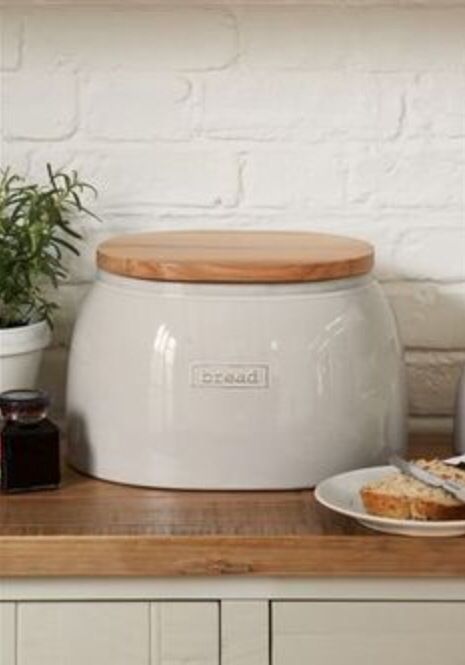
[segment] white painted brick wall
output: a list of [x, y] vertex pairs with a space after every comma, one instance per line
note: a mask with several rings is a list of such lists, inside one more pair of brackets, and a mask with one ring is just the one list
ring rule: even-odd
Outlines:
[[157, 139], [186, 141], [193, 138], [194, 130], [194, 107], [191, 82], [187, 77], [176, 74], [158, 74], [150, 78], [144, 73], [99, 73], [89, 76], [82, 86], [81, 101], [83, 130], [90, 139], [114, 141], [139, 141], [143, 142]]
[[38, 8], [26, 12], [25, 31], [23, 45], [23, 63], [25, 67], [53, 70], [57, 67], [65, 67], [73, 71], [118, 70], [145, 72], [149, 81], [155, 71], [176, 70], [208, 70], [222, 68], [231, 63], [237, 54], [237, 33], [235, 19], [229, 11], [221, 9], [191, 9], [186, 2], [184, 8], [172, 10], [168, 8], [140, 11], [125, 8], [102, 10], [95, 8], [75, 9], [71, 6], [64, 8]]
[[416, 141], [392, 145], [381, 144], [370, 145], [364, 148], [357, 147], [351, 149], [348, 194], [349, 203], [369, 203], [378, 207], [400, 208], [421, 207], [436, 208], [459, 207], [463, 201], [464, 154], [462, 141], [458, 141], [458, 145], [446, 145], [429, 141], [420, 143]]
[[377, 74], [355, 72], [349, 76], [344, 72], [311, 72], [303, 71], [295, 72], [257, 71], [244, 68], [237, 71], [229, 69], [205, 80], [205, 108], [203, 130], [209, 137], [220, 138], [262, 140], [288, 139], [299, 143], [326, 140], [333, 146], [335, 141], [344, 139], [361, 140], [376, 140], [393, 138], [399, 130], [402, 108], [402, 89], [410, 82], [410, 77], [397, 77], [394, 88], [391, 77]]
[[254, 148], [248, 157], [243, 172], [243, 191], [244, 205], [249, 207], [266, 208], [309, 207], [315, 209], [323, 207], [330, 209], [344, 206], [346, 171], [341, 153], [332, 146], [319, 145], [309, 148], [298, 147], [288, 148]]
[[412, 413], [416, 425], [449, 422], [457, 378], [465, 360], [465, 0], [259, 0], [241, 5], [233, 0], [181, 0], [175, 8], [169, 0], [0, 0], [1, 162], [33, 177], [43, 177], [45, 162], [76, 169], [100, 188], [98, 210], [105, 224], [88, 223], [82, 257], [70, 261], [71, 279], [60, 289], [54, 347], [45, 354], [44, 380], [57, 395], [62, 395], [70, 336], [78, 307], [95, 273], [94, 253], [97, 242], [115, 233], [153, 228], [278, 228], [326, 230], [366, 238], [377, 246], [377, 272], [397, 316], [406, 351]]
[[[57, 72], [49, 73], [38, 72], [32, 77], [29, 72], [20, 71], [15, 73], [3, 75], [2, 96], [4, 100], [3, 123], [3, 134], [4, 140], [24, 139], [43, 140], [65, 140], [73, 135], [77, 128], [79, 122], [77, 100], [77, 79], [70, 74]], [[7, 100], [14, 100], [14, 104], [10, 104]]]

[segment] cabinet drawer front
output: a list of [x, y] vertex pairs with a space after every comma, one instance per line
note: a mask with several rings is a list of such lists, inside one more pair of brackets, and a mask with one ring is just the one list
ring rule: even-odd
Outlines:
[[269, 665], [269, 607], [267, 601], [221, 601], [221, 643], [222, 665]]
[[278, 602], [273, 604], [273, 665], [374, 665], [435, 665], [444, 661], [449, 665], [462, 665], [465, 661], [465, 603], [445, 602]]
[[173, 602], [156, 602], [151, 604], [151, 665], [219, 665], [219, 603], [199, 601], [191, 602]]
[[0, 665], [15, 665], [15, 607], [14, 603], [0, 602]]
[[149, 654], [149, 605], [144, 603], [110, 602], [34, 602], [18, 604], [17, 620], [18, 645], [17, 665], [102, 665], [107, 662], [113, 665], [147, 665]]

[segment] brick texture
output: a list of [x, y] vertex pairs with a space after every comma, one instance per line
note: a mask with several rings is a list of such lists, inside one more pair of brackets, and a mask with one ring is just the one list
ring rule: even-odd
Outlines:
[[439, 0], [427, 9], [417, 7], [383, 7], [381, 2], [370, 3], [371, 9], [355, 7], [350, 11], [344, 11], [341, 7], [344, 3], [334, 8], [316, 7], [297, 7], [290, 10], [284, 6], [271, 8], [253, 7], [244, 9], [242, 15], [244, 54], [246, 61], [252, 65], [267, 68], [300, 68], [315, 69], [340, 67], [349, 65], [356, 68], [379, 71], [396, 71], [461, 70], [463, 66], [465, 35], [463, 28], [465, 21], [465, 8], [457, 7], [444, 10]]
[[380, 207], [432, 207], [441, 208], [454, 206], [458, 208], [463, 205], [464, 199], [463, 178], [464, 174], [465, 156], [461, 143], [456, 144], [406, 142], [399, 145], [371, 145], [363, 149], [358, 148], [351, 150], [351, 172], [349, 178], [349, 199], [356, 203], [368, 202]]
[[45, 73], [39, 72], [32, 77], [27, 73], [22, 72], [3, 77], [3, 95], [6, 100], [14, 100], [14, 104], [7, 103], [4, 107], [4, 139], [24, 139], [33, 141], [52, 140], [63, 140], [69, 138], [76, 130], [78, 121], [77, 112], [77, 81], [70, 75], [58, 73]]
[[369, 140], [394, 137], [398, 131], [402, 113], [402, 96], [408, 85], [409, 79], [399, 74], [396, 79], [375, 74], [344, 72], [294, 72], [282, 73], [244, 70], [237, 72], [226, 72], [210, 77], [205, 86], [205, 103], [204, 130], [210, 137], [259, 140], [273, 140], [290, 139], [298, 142], [327, 140], [334, 141], [344, 139]]
[[83, 127], [86, 135], [93, 139], [113, 141], [148, 141], [152, 139], [179, 140], [190, 140], [193, 135], [193, 99], [191, 82], [186, 78], [178, 75], [154, 74], [150, 76], [140, 73], [120, 74], [100, 74], [92, 76], [83, 86], [82, 97]]
[[21, 59], [22, 30], [23, 28], [21, 16], [11, 13], [5, 9], [2, 11], [0, 3], [0, 71], [16, 70], [20, 67]]
[[221, 9], [186, 8], [182, 10], [172, 10], [168, 8], [147, 8], [143, 11], [126, 11], [122, 8], [102, 10], [92, 5], [86, 8], [40, 8], [26, 13], [24, 28], [24, 65], [33, 68], [45, 68], [66, 67], [71, 69], [102, 70], [126, 69], [130, 71], [145, 71], [149, 77], [152, 70], [178, 69], [197, 70], [221, 68], [229, 64], [237, 54], [237, 41], [234, 21], [228, 11]]
[[459, 138], [465, 136], [465, 77], [463, 69], [461, 73], [437, 72], [430, 72], [417, 75], [413, 84], [406, 92], [406, 108], [408, 108], [408, 114], [405, 119], [405, 131], [408, 136], [419, 137], [425, 140], [431, 138]]
[[[46, 353], [42, 377], [56, 395], [62, 395], [66, 377], [67, 351], [76, 314], [95, 274], [95, 248], [100, 241], [116, 233], [153, 229], [194, 228], [312, 229], [361, 237], [376, 245], [376, 273], [396, 314], [406, 351], [411, 412], [416, 426], [450, 426], [456, 382], [465, 361], [465, 8], [460, 0], [256, 0], [251, 3], [217, 0], [207, 4], [197, 0], [174, 7], [169, 0], [34, 1], [0, 0], [1, 162], [35, 179], [43, 178], [45, 163], [76, 169], [99, 188], [100, 198], [94, 205], [103, 223], [82, 222], [85, 240], [80, 257], [69, 259], [70, 278], [56, 296], [60, 306], [55, 329], [55, 346]], [[60, 396], [55, 408], [64, 407]]]
[[309, 149], [263, 149], [251, 151], [244, 170], [244, 200], [246, 205], [260, 207], [315, 206], [335, 207], [343, 205], [345, 192], [345, 169], [339, 153], [324, 145]]

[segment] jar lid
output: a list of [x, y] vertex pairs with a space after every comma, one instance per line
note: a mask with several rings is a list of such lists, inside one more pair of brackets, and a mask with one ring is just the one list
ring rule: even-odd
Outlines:
[[226, 231], [180, 231], [144, 233], [114, 237], [100, 244], [97, 253], [97, 265], [102, 271], [133, 278], [162, 281], [246, 283], [308, 282], [339, 279], [366, 274], [371, 270], [374, 260], [374, 249], [369, 243], [356, 239], [334, 235], [304, 232]]
[[42, 414], [47, 410], [50, 404], [50, 396], [45, 392], [40, 390], [18, 389], [0, 392], [0, 408], [2, 415], [6, 418], [10, 418], [15, 414], [24, 414], [32, 418], [37, 417]]

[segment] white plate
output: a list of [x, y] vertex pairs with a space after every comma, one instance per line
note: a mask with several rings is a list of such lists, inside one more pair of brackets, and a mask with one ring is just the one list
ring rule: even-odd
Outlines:
[[[431, 521], [405, 520], [375, 516], [368, 514], [364, 508], [359, 492], [362, 486], [367, 483], [376, 481], [387, 474], [396, 470], [391, 466], [364, 468], [334, 476], [319, 483], [315, 489], [315, 498], [319, 503], [336, 512], [353, 518], [364, 526], [378, 531], [409, 536], [440, 537], [460, 536], [465, 534], [465, 520]], [[461, 456], [447, 461], [454, 461], [464, 460]]]

